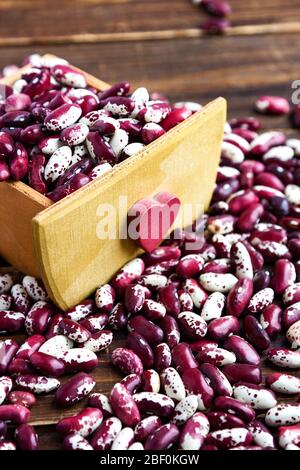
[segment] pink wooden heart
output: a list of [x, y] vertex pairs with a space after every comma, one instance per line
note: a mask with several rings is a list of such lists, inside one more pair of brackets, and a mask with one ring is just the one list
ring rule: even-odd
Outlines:
[[181, 204], [179, 198], [168, 192], [161, 192], [151, 198], [144, 198], [136, 202], [131, 208], [128, 213], [128, 235], [133, 240], [142, 248], [147, 252], [150, 252], [157, 248], [165, 237], [172, 226], [178, 214]]

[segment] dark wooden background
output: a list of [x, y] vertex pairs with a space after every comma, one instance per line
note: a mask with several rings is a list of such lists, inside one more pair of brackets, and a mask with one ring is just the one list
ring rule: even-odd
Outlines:
[[[143, 85], [154, 91], [159, 91], [168, 95], [171, 100], [195, 100], [204, 104], [220, 94], [229, 100], [229, 117], [251, 115], [254, 98], [262, 94], [279, 94], [290, 98], [292, 93], [291, 85], [294, 80], [300, 79], [300, 9], [299, 0], [230, 0], [233, 8], [232, 25], [226, 36], [203, 37], [198, 27], [207, 17], [188, 0], [50, 0], [0, 0], [0, 68], [9, 63], [20, 64], [24, 56], [34, 52], [41, 53], [53, 53], [67, 59], [72, 63], [106, 81], [111, 82], [127, 79], [132, 82], [133, 87]], [[57, 422], [61, 413], [51, 406], [52, 397], [39, 397], [38, 404], [32, 409], [32, 423], [36, 425], [43, 449], [59, 449], [59, 442], [52, 423]], [[97, 391], [108, 391], [119, 376], [109, 364], [109, 352], [100, 355], [100, 364], [93, 375], [97, 378]], [[263, 118], [265, 126], [271, 128], [288, 128], [287, 118]], [[73, 415], [74, 407], [66, 413]]]

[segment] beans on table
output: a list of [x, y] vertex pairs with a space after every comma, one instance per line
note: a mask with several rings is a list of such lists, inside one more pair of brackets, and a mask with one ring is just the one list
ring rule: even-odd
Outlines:
[[[0, 344], [0, 449], [38, 449], [38, 435], [29, 423], [31, 410], [40, 394], [55, 393], [55, 406], [62, 408], [70, 407], [88, 396], [88, 405], [75, 415], [61, 420], [57, 425], [64, 449], [81, 450], [133, 449], [162, 450], [170, 448], [189, 450], [232, 449], [300, 449], [300, 378], [297, 372], [300, 364], [300, 139], [287, 137], [282, 131], [260, 132], [260, 120], [253, 117], [233, 120], [226, 124], [220, 165], [210, 208], [196, 224], [204, 232], [178, 231], [154, 251], [128, 262], [110, 283], [100, 286], [93, 296], [66, 312], [59, 311], [51, 302], [43, 285], [35, 278], [25, 275], [16, 280], [9, 274], [0, 274], [0, 331], [8, 335], [25, 330], [27, 337], [21, 345], [13, 339], [3, 339]], [[195, 103], [180, 103], [171, 108], [166, 100], [148, 101], [148, 92], [141, 88], [129, 96], [129, 84], [124, 81], [99, 95], [85, 86], [84, 77], [64, 63], [54, 63], [35, 64], [15, 86], [2, 105], [0, 147], [2, 168], [0, 174], [16, 174], [28, 157], [40, 166], [33, 171], [28, 165], [29, 182], [40, 178], [38, 188], [47, 194], [54, 191], [58, 180], [66, 188], [76, 175], [98, 175], [97, 158], [109, 168], [167, 130], [178, 109], [193, 112], [200, 107]], [[124, 374], [124, 378], [114, 386], [109, 396], [94, 391], [95, 380], [90, 374], [98, 364], [97, 353], [110, 347], [112, 364]], [[289, 107], [283, 98], [264, 96], [256, 101], [258, 112], [288, 114]], [[126, 333], [126, 346], [113, 349], [113, 338], [120, 330]], [[273, 371], [262, 377], [262, 355]], [[47, 165], [54, 155], [54, 161], [70, 162], [58, 169]], [[6, 438], [6, 423], [16, 427], [12, 440]], [[72, 374], [65, 383], [60, 384], [63, 373]], [[41, 120], [32, 125], [32, 119]]]

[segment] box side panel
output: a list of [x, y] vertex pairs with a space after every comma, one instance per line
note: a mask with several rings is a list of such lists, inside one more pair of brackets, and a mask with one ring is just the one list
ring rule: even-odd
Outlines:
[[[222, 99], [218, 99], [203, 110], [172, 130], [152, 144], [138, 156], [134, 157], [120, 165], [110, 174], [96, 181], [37, 216], [34, 221], [34, 239], [44, 281], [53, 299], [61, 308], [65, 309], [75, 304], [91, 293], [100, 284], [108, 281], [122, 265], [137, 254], [137, 247], [132, 241], [119, 239], [119, 233], [112, 239], [99, 233], [104, 226], [114, 231], [114, 215], [118, 226], [125, 227], [127, 209], [135, 202], [143, 197], [153, 195], [160, 191], [169, 191], [179, 197], [185, 210], [188, 204], [194, 210], [185, 218], [184, 223], [189, 223], [208, 206], [215, 181], [226, 114], [226, 102]], [[121, 208], [126, 200], [125, 210]]]
[[32, 233], [32, 220], [35, 215], [50, 205], [50, 201], [37, 193], [37, 196], [33, 195], [28, 187], [22, 183], [8, 183], [2, 182], [0, 185], [0, 255], [16, 268], [22, 272], [36, 276], [40, 276], [39, 270], [34, 253]]

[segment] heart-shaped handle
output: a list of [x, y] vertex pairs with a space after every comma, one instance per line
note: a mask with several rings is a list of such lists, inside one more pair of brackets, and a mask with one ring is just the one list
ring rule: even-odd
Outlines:
[[157, 248], [165, 237], [170, 229], [173, 225], [179, 211], [181, 203], [178, 197], [168, 192], [161, 192], [150, 198], [144, 198], [136, 202], [129, 210], [127, 220], [128, 236], [143, 249], [147, 252], [150, 252]]

